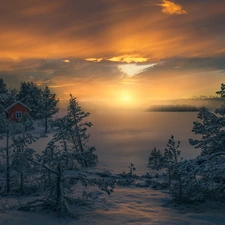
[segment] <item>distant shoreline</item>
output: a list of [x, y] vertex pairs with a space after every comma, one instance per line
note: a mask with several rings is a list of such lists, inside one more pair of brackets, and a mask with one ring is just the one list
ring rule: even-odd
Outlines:
[[147, 109], [144, 111], [149, 112], [197, 112], [199, 111], [201, 107], [198, 107], [190, 105], [153, 105], [151, 106]]

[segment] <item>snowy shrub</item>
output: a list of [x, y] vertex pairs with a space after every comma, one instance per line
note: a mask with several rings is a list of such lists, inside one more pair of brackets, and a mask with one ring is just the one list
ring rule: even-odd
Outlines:
[[180, 145], [180, 141], [179, 141], [176, 143], [172, 134], [170, 139], [169, 139], [166, 147], [163, 154], [162, 154], [160, 150], [157, 150], [154, 146], [154, 148], [150, 153], [149, 161], [148, 166], [153, 169], [157, 170], [157, 171], [163, 168], [166, 168], [167, 170], [168, 184], [170, 187], [171, 179], [173, 179], [173, 174], [172, 169], [173, 171], [173, 166], [177, 164], [183, 158], [179, 158], [181, 152], [179, 149]]
[[159, 189], [157, 190], [168, 188], [168, 182], [163, 180], [151, 180], [151, 182], [149, 182], [149, 186], [150, 184], [153, 189]]
[[129, 172], [127, 172], [123, 171], [120, 175], [123, 179], [122, 180], [118, 180], [117, 183], [120, 185], [130, 185], [134, 183], [134, 179], [137, 178], [137, 175], [133, 172], [137, 169], [135, 168], [133, 163], [131, 163], [129, 167]]
[[96, 174], [100, 176], [101, 177], [111, 177], [112, 175], [110, 171], [106, 170], [102, 172], [97, 172]]
[[201, 195], [199, 182], [197, 178], [197, 176], [199, 169], [199, 165], [193, 160], [186, 160], [179, 163], [178, 163], [171, 167], [171, 174], [172, 180], [170, 186], [170, 190], [176, 201], [180, 202], [184, 202], [201, 201], [203, 197]]
[[191, 160], [186, 160], [175, 165], [173, 169], [173, 180], [171, 184], [171, 191], [176, 201], [183, 202], [192, 202], [210, 200], [225, 200], [225, 173], [224, 175], [225, 167], [225, 156], [217, 155], [214, 156], [200, 156], [195, 159]]
[[129, 167], [129, 172], [127, 172], [123, 171], [120, 175], [124, 178], [135, 178], [136, 176], [137, 175], [133, 172], [137, 169], [135, 168], [133, 163], [131, 163]]

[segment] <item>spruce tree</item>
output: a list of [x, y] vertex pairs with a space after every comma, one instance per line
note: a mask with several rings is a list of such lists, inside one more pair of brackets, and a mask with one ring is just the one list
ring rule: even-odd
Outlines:
[[4, 82], [4, 81], [1, 77], [0, 80], [0, 113], [1, 115], [4, 111], [5, 106], [6, 108], [6, 103], [5, 101], [7, 97], [8, 93], [8, 91], [5, 83]]
[[151, 150], [149, 158], [148, 166], [153, 169], [159, 170], [163, 168], [164, 164], [164, 160], [163, 155], [160, 150], [157, 150], [154, 146], [153, 150]]
[[[200, 121], [196, 121], [192, 124], [194, 124], [192, 131], [193, 132], [202, 136], [201, 139], [189, 139], [190, 144], [195, 146], [195, 148], [200, 148], [201, 150], [202, 155], [212, 154], [213, 153], [218, 152], [225, 151], [225, 105], [223, 104], [213, 112], [209, 111], [207, 108], [203, 107], [200, 110], [198, 114], [198, 119], [202, 121], [198, 122]], [[216, 93], [220, 95], [221, 99], [225, 97], [225, 84], [221, 84], [221, 90], [216, 92]]]
[[21, 82], [20, 90], [19, 91], [18, 95], [18, 99], [30, 108], [31, 108], [31, 112], [30, 113], [32, 117], [36, 119], [40, 119], [40, 110], [42, 107], [41, 102], [41, 98], [42, 92], [40, 88], [38, 88], [36, 84], [32, 82]]
[[86, 145], [88, 144], [90, 134], [87, 134], [87, 129], [93, 125], [91, 122], [85, 121], [85, 119], [91, 114], [88, 112], [83, 112], [78, 102], [75, 97], [71, 94], [70, 95], [70, 99], [68, 108], [68, 120], [69, 118], [71, 124], [70, 125], [69, 129], [70, 135], [70, 140], [73, 144], [73, 149], [76, 154], [75, 155], [76, 159], [80, 164], [82, 166], [91, 166], [96, 164], [97, 162], [97, 157], [93, 152], [95, 151], [95, 147]]
[[57, 113], [59, 109], [57, 106], [59, 99], [56, 99], [56, 94], [50, 92], [50, 90], [47, 85], [44, 90], [43, 90], [41, 94], [41, 98], [39, 103], [41, 106], [39, 110], [38, 117], [44, 119], [45, 129], [45, 133], [49, 132], [48, 131], [48, 121], [53, 115]]
[[0, 78], [0, 95], [5, 94], [9, 93], [8, 92], [7, 86], [2, 78]]

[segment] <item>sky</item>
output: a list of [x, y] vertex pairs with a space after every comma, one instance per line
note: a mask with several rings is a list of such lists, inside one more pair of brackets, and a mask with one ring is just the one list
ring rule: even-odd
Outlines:
[[12, 88], [19, 88], [21, 81], [32, 81], [41, 87], [48, 86], [62, 101], [68, 99], [71, 92], [79, 101], [118, 106], [127, 106], [143, 107], [148, 105], [153, 101], [190, 98], [202, 95], [214, 95], [216, 91], [220, 89], [220, 84], [225, 81], [225, 0], [219, 0], [119, 0], [22, 0], [0, 0], [0, 77]]

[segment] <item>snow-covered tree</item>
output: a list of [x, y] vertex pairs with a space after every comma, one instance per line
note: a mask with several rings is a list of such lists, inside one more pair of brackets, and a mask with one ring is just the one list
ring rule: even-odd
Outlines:
[[[6, 119], [5, 115], [3, 115], [2, 117], [1, 115], [0, 130], [0, 136], [2, 140], [5, 137], [6, 142], [5, 145], [6, 146], [1, 149], [1, 160], [2, 158], [5, 162], [5, 166], [6, 186], [6, 191], [9, 192], [10, 190], [10, 155], [10, 148], [9, 144], [10, 136], [12, 135], [11, 130], [13, 129], [9, 129], [13, 126], [12, 125], [9, 120]], [[4, 162], [3, 162], [2, 163], [4, 164]]]
[[32, 82], [21, 82], [20, 89], [18, 93], [18, 99], [30, 108], [31, 108], [32, 111], [30, 113], [33, 118], [38, 119], [39, 119], [40, 110], [41, 106], [41, 98], [42, 92], [40, 88], [38, 88], [36, 84]]
[[[203, 107], [199, 110], [198, 117], [199, 120], [194, 122], [194, 126], [192, 131], [196, 134], [201, 135], [201, 139], [189, 139], [190, 143], [196, 147], [194, 148], [201, 148], [201, 155], [192, 160], [188, 160], [182, 161], [173, 166], [173, 180], [171, 188], [171, 191], [174, 195], [176, 200], [181, 201], [188, 201], [190, 202], [203, 201], [208, 199], [213, 200], [220, 200], [225, 199], [225, 174], [224, 176], [225, 167], [225, 105], [221, 105], [221, 107], [212, 112]], [[220, 91], [216, 92], [221, 98], [225, 98], [225, 85], [222, 83]]]
[[[97, 174], [92, 174], [84, 170], [77, 169], [72, 171], [67, 171], [67, 156], [73, 159], [73, 153], [64, 151], [52, 141], [48, 143], [48, 144], [42, 155], [36, 155], [37, 159], [30, 160], [32, 163], [41, 167], [40, 173], [43, 173], [40, 179], [44, 181], [43, 182], [45, 189], [45, 196], [34, 201], [21, 206], [21, 209], [25, 210], [29, 210], [31, 208], [49, 208], [54, 211], [58, 212], [60, 216], [70, 216], [74, 217], [76, 214], [72, 208], [72, 204], [76, 204], [77, 200], [73, 193], [75, 189], [74, 185], [80, 185], [79, 189], [82, 187], [95, 186], [109, 194], [113, 191], [114, 185], [115, 184], [114, 180], [110, 179], [105, 180], [97, 177]], [[84, 190], [83, 192], [83, 198], [85, 193], [89, 196]], [[82, 196], [78, 198], [82, 200]]]
[[180, 141], [175, 142], [174, 137], [172, 134], [171, 137], [168, 141], [167, 146], [167, 148], [165, 148], [164, 157], [163, 156], [165, 165], [166, 169], [167, 167], [168, 178], [168, 182], [169, 186], [171, 185], [171, 181], [174, 177], [174, 166], [180, 161], [178, 157], [179, 157], [181, 152], [182, 151], [178, 150], [180, 146]]
[[88, 146], [87, 142], [88, 144], [90, 134], [87, 133], [87, 129], [93, 125], [91, 122], [85, 121], [85, 119], [91, 114], [88, 112], [83, 112], [76, 98], [71, 95], [70, 94], [70, 99], [68, 109], [68, 117], [71, 123], [70, 132], [70, 140], [73, 144], [73, 150], [76, 154], [74, 156], [79, 163], [82, 167], [91, 166], [95, 165], [98, 162], [97, 155], [94, 154], [95, 149], [96, 148], [92, 146]]
[[55, 132], [53, 140], [53, 142], [58, 142], [58, 144], [61, 148], [62, 149], [66, 152], [69, 150], [68, 147], [70, 136], [71, 123], [68, 117], [69, 116], [65, 116], [61, 118], [56, 118], [58, 119], [54, 120], [53, 124]]
[[164, 157], [165, 162], [168, 164], [176, 164], [179, 160], [178, 156], [179, 157], [181, 152], [182, 151], [178, 150], [180, 146], [180, 141], [177, 142], [177, 145], [174, 139], [174, 137], [172, 134], [171, 137], [168, 141], [167, 146], [167, 148], [165, 148]]
[[7, 94], [8, 90], [6, 85], [3, 79], [1, 77], [0, 79], [0, 95], [3, 94]]
[[10, 173], [12, 169], [12, 156], [13, 150], [15, 145], [13, 145], [12, 142], [15, 144], [13, 140], [16, 140], [16, 136], [20, 137], [21, 142], [23, 139], [25, 142], [25, 137], [24, 139], [19, 136], [18, 135], [31, 130], [33, 129], [33, 124], [31, 120], [29, 118], [25, 117], [19, 122], [21, 123], [16, 123], [13, 121], [6, 119], [5, 115], [1, 116], [0, 117], [0, 138], [4, 138], [5, 143], [5, 147], [0, 148], [1, 156], [1, 161], [5, 168], [6, 172], [6, 191], [10, 193]]
[[87, 129], [92, 126], [92, 123], [84, 120], [89, 116], [90, 113], [86, 113], [82, 110], [77, 101], [71, 94], [68, 109], [68, 114], [62, 118], [56, 119], [54, 124], [56, 128], [56, 133], [55, 133], [53, 141], [59, 145], [65, 152], [72, 153], [72, 158], [70, 158], [70, 165], [77, 167], [83, 167], [92, 166], [96, 164], [98, 160], [97, 155], [94, 155], [95, 147], [88, 145], [89, 135], [87, 133]]
[[[207, 109], [208, 108], [202, 107], [199, 113], [198, 114], [198, 119], [202, 121], [203, 122], [195, 121], [194, 123], [193, 132], [202, 136], [201, 140], [197, 140], [189, 139], [190, 144], [195, 146], [195, 148], [200, 148], [203, 155], [221, 151], [225, 151], [225, 105], [221, 105], [221, 107], [212, 112]], [[221, 90], [215, 93], [219, 94], [221, 98], [225, 98], [225, 85], [221, 83]]]
[[[42, 174], [40, 179], [42, 184], [45, 185], [45, 190], [49, 193], [42, 199], [36, 200], [27, 204], [20, 208], [27, 210], [31, 208], [42, 207], [48, 207], [58, 212], [61, 216], [74, 215], [70, 207], [70, 203], [76, 202], [76, 200], [71, 194], [71, 187], [75, 190], [75, 185], [79, 184], [80, 188], [90, 186], [97, 186], [100, 190], [105, 191], [109, 194], [113, 191], [115, 182], [111, 179], [104, 180], [95, 173], [92, 174], [84, 169], [87, 167], [95, 165], [97, 162], [97, 156], [92, 152], [96, 149], [87, 145], [89, 135], [86, 134], [87, 128], [93, 125], [89, 122], [84, 121], [90, 114], [83, 112], [76, 99], [71, 95], [71, 97], [68, 108], [68, 114], [65, 116], [54, 121], [54, 129], [55, 133], [53, 138], [42, 153], [42, 155], [36, 155], [37, 159], [30, 160], [35, 164], [41, 167], [40, 173]], [[132, 164], [130, 170], [134, 170], [133, 166]]]
[[3, 79], [1, 77], [0, 79], [0, 114], [2, 114], [4, 110], [5, 106], [5, 100], [7, 96], [8, 92], [7, 86], [6, 85]]
[[38, 117], [39, 118], [43, 118], [45, 122], [45, 133], [49, 132], [48, 131], [48, 121], [52, 116], [53, 115], [57, 113], [59, 109], [57, 106], [57, 105], [59, 101], [60, 100], [56, 99], [56, 94], [52, 93], [51, 92], [47, 85], [41, 93], [41, 98], [39, 103], [41, 107], [39, 108]]
[[83, 120], [91, 114], [89, 112], [85, 113], [81, 108], [78, 102], [75, 97], [73, 97], [70, 93], [70, 99], [68, 108], [68, 116], [71, 121], [72, 128], [71, 131], [75, 134], [72, 136], [76, 137], [74, 141], [74, 146], [77, 152], [83, 152], [85, 147], [86, 141], [87, 141], [89, 137], [89, 133], [88, 135], [86, 134], [87, 128], [92, 126], [92, 123]]
[[179, 202], [196, 202], [208, 200], [216, 201], [220, 201], [225, 199], [225, 177], [224, 173], [225, 169], [225, 152], [217, 152], [211, 154], [205, 155], [201, 155], [193, 159], [189, 160], [185, 160], [178, 163], [173, 167], [173, 181], [171, 184], [170, 190], [173, 195], [175, 200]]
[[35, 139], [31, 134], [27, 133], [23, 133], [20, 135], [14, 136], [12, 139], [13, 142], [11, 147], [13, 149], [11, 157], [12, 158], [11, 167], [16, 173], [19, 180], [19, 189], [20, 193], [24, 193], [24, 188], [25, 178], [28, 173], [31, 173], [32, 165], [31, 161], [33, 157], [33, 155], [35, 151], [27, 146], [31, 144], [31, 143], [35, 141]]
[[174, 174], [174, 166], [179, 163], [180, 159], [179, 158], [181, 152], [179, 149], [180, 145], [180, 141], [176, 142], [173, 135], [171, 135], [171, 137], [168, 141], [167, 145], [163, 153], [161, 153], [161, 151], [156, 149], [154, 146], [154, 148], [150, 153], [149, 161], [148, 166], [153, 169], [158, 170], [165, 168], [167, 169], [168, 184], [170, 187]]
[[18, 100], [17, 96], [18, 92], [16, 89], [9, 89], [5, 99], [4, 98], [5, 106], [6, 107], [7, 107], [12, 104]]

